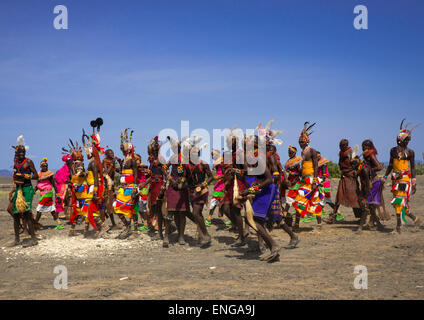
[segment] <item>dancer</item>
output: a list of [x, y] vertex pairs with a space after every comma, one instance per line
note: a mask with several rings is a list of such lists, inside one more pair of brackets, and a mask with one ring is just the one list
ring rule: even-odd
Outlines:
[[105, 217], [109, 218], [112, 224], [109, 228], [109, 230], [113, 230], [118, 228], [115, 222], [114, 212], [115, 213], [113, 205], [116, 199], [115, 190], [115, 176], [117, 171], [116, 166], [117, 159], [114, 154], [113, 150], [107, 149], [105, 152], [105, 157], [102, 163], [106, 185], [105, 202], [105, 209], [104, 207]]
[[[95, 231], [95, 238], [99, 238], [101, 236], [103, 229], [103, 222], [100, 216], [100, 211], [104, 203], [104, 186], [103, 167], [99, 156], [105, 152], [100, 146], [100, 128], [103, 124], [102, 118], [98, 118], [90, 123], [93, 129], [93, 133], [91, 137], [87, 136], [83, 130], [82, 140], [85, 152], [89, 161], [87, 169], [87, 179], [88, 189], [82, 210], [86, 218], [84, 233], [84, 237], [88, 237], [90, 223]], [[97, 133], [95, 133], [96, 127], [97, 129]]]
[[24, 226], [25, 224], [32, 239], [23, 246], [33, 246], [38, 244], [35, 233], [31, 210], [34, 193], [34, 191], [31, 180], [38, 180], [38, 174], [35, 168], [33, 161], [26, 157], [26, 151], [29, 147], [25, 145], [24, 137], [22, 135], [17, 138], [17, 146], [11, 146], [15, 150], [13, 178], [14, 186], [12, 201], [12, 207], [14, 222], [14, 227], [15, 239], [11, 246], [17, 246], [20, 242], [20, 220], [22, 216]]
[[163, 224], [162, 203], [163, 197], [165, 193], [167, 180], [167, 168], [165, 159], [159, 154], [161, 145], [158, 140], [158, 136], [155, 136], [150, 142], [148, 146], [149, 163], [150, 163], [148, 174], [150, 175], [149, 184], [148, 209], [148, 218], [147, 222], [149, 227], [149, 233], [154, 234], [157, 228], [160, 240], [163, 240]]
[[[167, 212], [163, 212], [165, 225], [165, 234], [163, 240], [163, 246], [168, 248], [169, 242], [169, 237], [172, 218], [174, 218], [177, 227], [178, 235], [178, 242], [181, 246], [186, 244], [184, 237], [184, 235], [186, 224], [186, 216], [190, 209], [189, 204], [189, 196], [188, 192], [190, 172], [188, 165], [183, 163], [182, 152], [182, 144], [187, 139], [184, 139], [180, 142], [168, 136], [173, 154], [165, 167], [170, 169], [169, 185], [167, 187], [165, 195], [166, 195]], [[203, 218], [202, 223], [204, 227]], [[158, 224], [162, 222], [159, 220]]]
[[297, 212], [296, 217], [295, 230], [299, 231], [299, 226], [300, 218], [302, 218], [307, 214], [311, 214], [316, 217], [316, 231], [320, 232], [322, 229], [321, 217], [322, 207], [321, 201], [323, 197], [319, 189], [322, 180], [318, 176], [318, 159], [316, 150], [310, 147], [309, 142], [310, 142], [311, 128], [316, 124], [309, 125], [309, 121], [304, 123], [304, 128], [301, 133], [299, 139], [299, 144], [302, 149], [302, 159], [303, 157], [300, 185], [296, 199], [293, 205]]
[[57, 225], [54, 230], [59, 230], [64, 228], [60, 220], [56, 211], [54, 200], [53, 189], [56, 195], [58, 192], [55, 182], [54, 177], [54, 173], [48, 170], [48, 165], [47, 158], [43, 158], [40, 164], [41, 171], [38, 172], [38, 179], [34, 192], [40, 191], [40, 198], [39, 203], [37, 207], [37, 213], [35, 221], [38, 224], [42, 214], [43, 213], [51, 213], [51, 214]]
[[397, 146], [392, 148], [390, 151], [390, 161], [383, 179], [386, 181], [390, 172], [391, 174], [393, 199], [391, 203], [395, 209], [397, 220], [396, 228], [393, 232], [401, 233], [401, 225], [407, 223], [406, 216], [412, 219], [417, 227], [420, 223], [420, 219], [411, 213], [409, 204], [410, 196], [415, 194], [416, 190], [415, 152], [407, 146], [411, 140], [412, 133], [421, 123], [408, 130], [408, 128], [411, 123], [407, 123], [404, 128], [404, 123], [405, 119], [403, 119], [400, 126], [400, 132], [397, 137]]
[[70, 217], [70, 221], [71, 227], [69, 232], [69, 236], [75, 236], [75, 228], [77, 223], [79, 223], [79, 220], [84, 220], [84, 214], [83, 210], [85, 202], [88, 192], [88, 188], [87, 175], [85, 171], [84, 166], [83, 157], [82, 159], [78, 157], [74, 161], [74, 173], [71, 180], [72, 186], [72, 207], [73, 213]]
[[84, 215], [83, 211], [84, 202], [87, 196], [88, 189], [87, 180], [87, 176], [85, 172], [84, 165], [84, 158], [82, 152], [83, 152], [81, 147], [77, 141], [73, 142], [70, 138], [67, 148], [62, 148], [62, 153], [66, 156], [72, 160], [72, 165], [70, 169], [72, 176], [70, 180], [70, 184], [71, 204], [72, 213], [69, 221], [71, 226], [68, 236], [75, 236], [75, 226], [79, 218], [84, 219]]
[[147, 221], [149, 215], [148, 212], [148, 200], [149, 190], [148, 185], [150, 180], [148, 176], [148, 167], [145, 163], [141, 161], [141, 156], [137, 154], [136, 156], [137, 166], [137, 175], [138, 179], [137, 184], [139, 186], [138, 201], [136, 201], [135, 212], [138, 217], [139, 215], [143, 225], [138, 229], [144, 231], [148, 230], [148, 226]]
[[[253, 217], [257, 217], [259, 222], [265, 225], [268, 220], [273, 221], [275, 219], [272, 207], [275, 200], [275, 194], [278, 193], [278, 185], [274, 183], [275, 174], [273, 176], [272, 183], [261, 190], [257, 190], [258, 182], [266, 180], [268, 175], [270, 175], [271, 171], [267, 165], [264, 173], [250, 174], [248, 173], [246, 177], [246, 181], [249, 187], [249, 193], [254, 192], [255, 196], [252, 203], [252, 206], [254, 213]], [[259, 158], [260, 156], [258, 141], [261, 139], [257, 136], [253, 136], [253, 139], [249, 139], [247, 143], [253, 143], [253, 147], [247, 148], [246, 157], [252, 159], [247, 161], [248, 167], [253, 168], [258, 167], [260, 161], [264, 160]], [[300, 241], [298, 237], [293, 232], [290, 227], [286, 224], [284, 220], [280, 220], [280, 227], [290, 236], [290, 242], [289, 244], [290, 248], [295, 248]], [[258, 238], [259, 248], [262, 252], [262, 240], [265, 240], [269, 248], [270, 236], [266, 231], [265, 237], [268, 237], [268, 240], [264, 239], [262, 231], [258, 230]], [[254, 162], [255, 156], [258, 161]], [[246, 194], [245, 190], [242, 194]]]
[[[369, 191], [367, 199], [367, 204], [368, 204], [366, 212], [362, 214], [367, 215], [368, 211], [370, 212], [370, 222], [368, 226], [371, 230], [376, 225], [379, 230], [383, 230], [384, 228], [380, 221], [380, 217], [378, 217], [376, 213], [378, 209], [382, 220], [389, 220], [390, 216], [386, 212], [384, 205], [384, 200], [382, 192], [383, 186], [382, 180], [378, 178], [377, 173], [382, 170], [382, 166], [376, 157], [378, 153], [372, 141], [368, 139], [362, 142], [363, 156], [363, 161], [364, 165], [368, 168], [367, 172], [369, 175], [369, 180], [372, 186]], [[365, 218], [361, 217], [361, 221], [360, 225], [361, 229], [366, 220], [366, 216]]]
[[56, 194], [56, 201], [55, 205], [56, 207], [56, 211], [60, 217], [62, 212], [68, 221], [70, 214], [69, 212], [70, 208], [70, 204], [72, 195], [69, 186], [70, 181], [73, 174], [72, 170], [73, 162], [71, 155], [66, 153], [61, 157], [64, 164], [56, 173], [54, 177], [56, 185], [58, 190], [58, 194]]
[[318, 151], [317, 150], [318, 162], [318, 177], [323, 180], [322, 181], [322, 192], [324, 196], [322, 202], [322, 208], [324, 209], [325, 204], [328, 204], [334, 211], [335, 205], [333, 201], [332, 202], [331, 193], [331, 182], [329, 173], [328, 168], [328, 163], [329, 163], [328, 159], [322, 157], [320, 152]]
[[201, 239], [200, 241], [200, 245], [203, 249], [211, 244], [211, 238], [207, 230], [202, 213], [204, 205], [208, 203], [208, 186], [214, 178], [211, 172], [209, 165], [201, 160], [200, 159], [200, 152], [208, 144], [203, 144], [202, 146], [198, 146], [199, 143], [196, 141], [196, 137], [194, 137], [190, 147], [189, 164], [188, 163], [189, 175], [189, 181], [188, 185], [189, 189], [189, 197], [192, 208], [192, 214], [200, 232]]
[[361, 215], [361, 206], [359, 196], [359, 184], [357, 178], [357, 171], [353, 167], [352, 160], [357, 156], [357, 145], [354, 151], [349, 145], [349, 141], [346, 139], [342, 139], [339, 144], [340, 149], [339, 156], [339, 167], [341, 171], [341, 177], [339, 182], [333, 211], [325, 222], [331, 224], [335, 223], [337, 220], [337, 213], [340, 205], [353, 208], [355, 217], [360, 219]]
[[[221, 217], [223, 216], [222, 207], [222, 201], [224, 197], [224, 193], [225, 185], [223, 179], [223, 169], [224, 171], [223, 163], [223, 159], [219, 151], [215, 149], [212, 149], [211, 155], [214, 162], [213, 167], [216, 173], [215, 178], [216, 182], [213, 190], [214, 190], [211, 201], [210, 200], [209, 213], [208, 217], [205, 222], [206, 226], [211, 226], [212, 218], [215, 208], [219, 207], [218, 208], [218, 216]], [[230, 225], [231, 225], [231, 221], [228, 221]]]
[[229, 150], [224, 153], [224, 178], [225, 190], [223, 208], [224, 213], [231, 221], [233, 226], [236, 226], [238, 233], [237, 242], [231, 246], [240, 247], [247, 244], [248, 230], [244, 231], [243, 220], [241, 214], [241, 209], [244, 205], [234, 198], [234, 188], [241, 192], [247, 188], [247, 184], [245, 180], [246, 170], [246, 165], [244, 159], [244, 154], [243, 150], [239, 148], [239, 139], [234, 128], [232, 128], [230, 132], [226, 137], [226, 143]]
[[288, 211], [295, 201], [297, 196], [297, 192], [300, 186], [301, 166], [302, 161], [302, 157], [297, 156], [297, 149], [289, 144], [288, 150], [288, 154], [289, 158], [286, 162], [284, 168], [287, 174], [287, 187], [288, 191], [286, 196], [284, 199], [285, 206], [283, 215], [287, 216], [286, 217], [286, 223], [291, 227], [293, 220], [291, 216], [297, 214], [295, 213], [292, 214]]
[[[132, 143], [132, 139], [133, 131], [128, 132], [129, 128], [121, 131], [121, 148], [124, 158], [122, 165], [121, 180], [121, 186], [118, 191], [115, 201], [113, 205], [115, 212], [124, 224], [125, 230], [117, 237], [120, 239], [124, 239], [131, 235], [131, 220], [134, 224], [134, 234], [138, 235], [138, 224], [137, 217], [135, 214], [135, 203], [138, 192], [137, 183], [137, 176], [138, 170], [134, 147]], [[125, 218], [128, 217], [129, 221]]]
[[[376, 211], [374, 206], [369, 202], [375, 200], [371, 192], [372, 190], [372, 182], [375, 174], [373, 171], [373, 167], [375, 164], [371, 165], [365, 160], [360, 160], [359, 156], [356, 156], [352, 161], [352, 165], [356, 172], [360, 182], [359, 186], [359, 197], [361, 209], [361, 215], [359, 225], [356, 231], [358, 234], [362, 233], [363, 227], [366, 221], [368, 214], [370, 214], [371, 219], [377, 223], [379, 231], [384, 229], [376, 215]], [[376, 156], [376, 151], [373, 145], [368, 142], [371, 140], [366, 140], [363, 144], [363, 149], [370, 150], [374, 149], [373, 155]], [[365, 146], [369, 147], [369, 149], [364, 149]]]

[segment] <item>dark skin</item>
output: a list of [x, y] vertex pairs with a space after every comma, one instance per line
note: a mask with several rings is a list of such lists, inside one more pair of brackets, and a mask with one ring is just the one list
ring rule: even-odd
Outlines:
[[[98, 190], [99, 186], [99, 169], [98, 165], [94, 159], [93, 155], [88, 153], [87, 157], [89, 161], [90, 159], [87, 169], [87, 171], [92, 171], [94, 180], [94, 186], [95, 190]], [[100, 228], [96, 231], [97, 235], [95, 236], [99, 236], [101, 223], [101, 219], [97, 217], [96, 216], [95, 221], [95, 222], [98, 228]], [[99, 201], [99, 200], [97, 192], [94, 192], [93, 195], [92, 201], [95, 202]], [[86, 222], [84, 233], [86, 237], [89, 229], [89, 224], [90, 223]]]
[[[289, 181], [289, 180], [286, 175], [285, 178], [287, 179], [285, 179], [288, 188], [292, 188], [296, 182], [297, 181]], [[293, 159], [295, 156], [296, 158], [296, 151], [291, 149], [288, 150], [288, 155], [290, 159]], [[300, 168], [300, 163], [294, 166], [295, 169], [296, 167], [297, 172], [300, 172], [301, 166]], [[284, 211], [287, 212], [289, 211], [290, 205], [287, 203], [285, 206]], [[292, 217], [291, 215], [289, 219], [287, 219], [287, 223], [291, 226], [292, 224]]]
[[[373, 149], [373, 147], [370, 142], [369, 143], [367, 140], [362, 143], [362, 149], [364, 153], [364, 160], [369, 168], [370, 172], [369, 171], [370, 177], [376, 176], [377, 172], [378, 172], [382, 170], [382, 166], [373, 152], [368, 152], [368, 151]], [[383, 227], [379, 220], [379, 219], [376, 214], [377, 206], [378, 205], [372, 204], [368, 204], [368, 208], [370, 212], [371, 216], [371, 221], [370, 219], [371, 224], [370, 227], [371, 227], [376, 223], [380, 229], [384, 228]]]
[[[178, 243], [184, 246], [185, 242], [184, 236], [186, 223], [186, 218], [188, 211], [184, 212], [176, 211], [169, 211], [173, 216], [177, 227], [178, 235]], [[177, 190], [181, 190], [188, 187], [189, 172], [188, 172], [187, 168], [184, 168], [183, 175], [182, 177], [171, 179], [166, 179], [172, 187]], [[176, 144], [172, 146], [174, 154], [173, 154], [168, 162], [167, 167], [171, 169], [174, 165], [178, 167], [181, 163], [179, 159], [178, 155], [181, 156], [181, 148], [180, 144]], [[166, 247], [169, 243], [169, 236], [171, 224], [171, 219], [164, 219], [165, 225], [165, 235], [163, 245]], [[194, 217], [192, 217], [190, 211], [190, 218], [194, 220], [197, 225], [197, 222]]]
[[[55, 192], [56, 195], [58, 192], [55, 180], [53, 176], [52, 176], [48, 178]], [[43, 172], [47, 172], [48, 170], [48, 165], [47, 163], [43, 163], [41, 166], [41, 171]], [[58, 214], [54, 211], [51, 212], [51, 213], [55, 221], [58, 221]], [[41, 216], [41, 212], [37, 212], [37, 215], [35, 221], [38, 223]], [[34, 192], [37, 192], [38, 189], [37, 184], [34, 189]]]
[[[107, 161], [103, 161], [103, 172], [110, 177], [110, 178], [113, 182], [115, 178], [115, 172], [116, 170], [114, 164], [117, 159], [114, 154], [113, 150], [108, 149], [105, 153], [105, 159], [107, 159]], [[112, 229], [116, 228], [116, 224], [114, 218], [114, 214], [113, 203], [115, 199], [115, 195], [113, 190], [108, 190], [107, 199], [105, 209], [105, 215], [107, 215], [110, 219], [112, 224], [111, 229]]]
[[[243, 229], [243, 220], [241, 214], [241, 209], [232, 203], [223, 203], [223, 211], [226, 216], [231, 220], [233, 226], [235, 225], [237, 229], [239, 235], [238, 240], [233, 246], [238, 247], [243, 246], [247, 243], [247, 239], [248, 231]], [[241, 165], [236, 163], [241, 163], [237, 160], [235, 164], [233, 160], [233, 163], [229, 165], [224, 165], [227, 167], [224, 171], [224, 182], [226, 185], [231, 183], [234, 179], [235, 172], [237, 169], [240, 170], [242, 175], [247, 172], [247, 166], [245, 162]], [[232, 140], [232, 151], [233, 159], [236, 159], [238, 156], [237, 151], [238, 141], [235, 137]]]
[[[308, 161], [312, 160], [313, 168], [313, 177], [317, 179], [318, 171], [318, 156], [316, 150], [312, 148], [309, 148], [305, 153], [305, 149], [309, 146], [308, 141], [306, 141], [303, 137], [299, 137], [299, 144], [302, 149], [302, 156], [304, 161]], [[296, 214], [296, 223], [295, 227], [298, 231], [299, 226], [300, 218], [301, 218], [300, 214]], [[321, 216], [316, 216], [317, 226], [320, 227], [321, 225]], [[312, 190], [316, 190], [317, 186], [316, 182], [312, 182]]]
[[[211, 238], [207, 230], [202, 213], [204, 205], [198, 205], [192, 203], [193, 211], [193, 215], [197, 225], [200, 230], [202, 235], [201, 246], [206, 246], [210, 244]], [[203, 162], [199, 163], [200, 168], [205, 174], [208, 178], [206, 181], [208, 186], [214, 179], [212, 173], [208, 164]], [[199, 192], [195, 191], [194, 195], [199, 194], [199, 196], [201, 191], [204, 187], [200, 181], [194, 188], [196, 191], [199, 187], [200, 191]], [[194, 167], [196, 165], [190, 160], [190, 165]], [[200, 151], [198, 151], [198, 157], [200, 157]]]
[[[158, 228], [159, 236], [163, 241], [163, 224], [164, 222], [162, 210], [162, 201], [164, 194], [166, 190], [167, 179], [168, 173], [164, 166], [162, 166], [159, 160], [159, 146], [155, 146], [149, 153], [149, 161], [153, 166], [156, 162], [160, 169], [161, 173], [160, 176], [162, 177], [163, 181], [157, 202], [151, 206], [151, 213], [157, 217], [158, 221]], [[152, 224], [150, 227], [151, 231], [154, 232], [154, 228]], [[154, 176], [151, 177], [154, 179]]]
[[[323, 173], [327, 172], [328, 165], [327, 164], [323, 164], [319, 169], [321, 169], [322, 174], [323, 172], [322, 177], [323, 181], [326, 181], [327, 179], [326, 175]], [[335, 206], [333, 203], [329, 202], [326, 203], [334, 210]], [[318, 161], [320, 161], [321, 160], [321, 156], [318, 152]]]
[[[389, 176], [393, 169], [393, 163], [394, 159], [405, 160], [409, 160], [409, 170], [411, 174], [411, 178], [414, 179], [416, 178], [415, 159], [415, 154], [413, 150], [408, 147], [410, 139], [409, 137], [403, 140], [398, 137], [397, 140], [397, 146], [392, 148], [390, 151], [390, 161], [385, 173], [385, 177]], [[401, 232], [401, 218], [399, 214], [397, 214], [397, 221], [396, 232], [399, 233]], [[405, 215], [414, 220], [415, 224], [419, 220], [412, 214], [409, 212]], [[411, 195], [414, 195], [416, 192], [416, 184], [412, 183]], [[386, 179], [384, 177], [384, 182]]]
[[[136, 156], [138, 157], [137, 162], [138, 172], [142, 175], [144, 175], [147, 179], [148, 173], [148, 169], [147, 165], [142, 165], [141, 162], [141, 156], [139, 155]], [[141, 220], [146, 219], [148, 218], [148, 214], [147, 209], [146, 207], [146, 211], [140, 212], [140, 218]], [[139, 185], [139, 190], [141, 191], [148, 183], [143, 183]]]
[[[277, 151], [275, 146], [273, 145], [267, 145], [267, 151], [272, 153], [271, 154], [268, 158], [268, 164], [269, 168], [273, 175], [273, 179], [274, 183], [278, 186], [279, 192], [281, 195], [285, 187], [285, 183], [282, 183], [281, 175], [283, 176], [284, 182], [285, 182], [287, 178], [285, 174], [281, 163], [277, 158], [275, 155]], [[277, 227], [280, 227], [281, 222], [277, 222]], [[280, 197], [280, 207], [282, 207], [282, 200]], [[274, 175], [274, 171], [279, 173], [278, 175]]]
[[[12, 245], [18, 245], [20, 242], [19, 234], [21, 225], [20, 220], [21, 216], [23, 217], [23, 221], [27, 226], [29, 233], [31, 237], [31, 241], [28, 245], [36, 245], [37, 243], [34, 226], [32, 215], [31, 211], [27, 211], [21, 214], [13, 214], [14, 224], [15, 240]], [[23, 166], [24, 169], [29, 169], [31, 173], [31, 177], [26, 177], [32, 180], [38, 180], [38, 174], [35, 168], [34, 164], [32, 160], [28, 159]], [[21, 148], [16, 151], [15, 155], [15, 159], [16, 159], [18, 163], [22, 163], [26, 157], [26, 152], [24, 148]], [[16, 178], [21, 179], [25, 177], [25, 175], [20, 173], [14, 173], [14, 181]]]
[[[121, 150], [124, 157], [124, 161], [122, 163], [121, 168], [122, 170], [127, 169], [131, 169], [133, 172], [135, 184], [137, 181], [137, 160], [133, 157], [130, 156], [130, 150], [125, 150], [124, 146], [122, 144], [121, 146]], [[135, 227], [135, 233], [138, 233], [138, 226], [137, 215], [133, 214], [130, 221], [127, 221], [124, 215], [122, 214], [118, 214], [118, 216], [124, 224], [126, 228], [127, 229], [123, 231], [123, 234], [127, 235], [130, 231], [131, 223], [131, 219], [134, 223]], [[134, 204], [137, 196], [137, 191], [134, 187], [131, 199], [132, 200]]]
[[[341, 171], [342, 175], [346, 175], [349, 176], [353, 174], [354, 174], [350, 168], [345, 168], [342, 164], [342, 159], [340, 156], [339, 161], [339, 167]], [[336, 203], [333, 209], [333, 212], [328, 220], [329, 223], [334, 223], [336, 220], [337, 211], [339, 210], [340, 204]], [[342, 140], [339, 145], [340, 151], [345, 150], [349, 145], [347, 140]], [[351, 148], [347, 153], [347, 155], [350, 161], [352, 161], [353, 150]]]
[[[86, 177], [85, 169], [84, 166], [84, 162], [79, 160], [77, 160], [73, 162], [73, 166], [74, 174], [75, 175], [82, 177]], [[71, 228], [69, 232], [69, 236], [75, 236], [75, 228], [76, 224], [75, 223], [71, 223]], [[73, 195], [73, 199], [71, 200], [75, 201], [78, 200]], [[79, 220], [81, 216], [76, 217], [76, 221], [78, 221], [78, 218]], [[72, 183], [70, 183], [71, 187], [71, 191], [72, 189]]]
[[[71, 191], [70, 182], [73, 175], [75, 172], [74, 163], [75, 162], [71, 159], [66, 162], [66, 164], [70, 173], [68, 178], [65, 182], [69, 184], [64, 200], [63, 198], [63, 207], [66, 219], [69, 219], [70, 213], [72, 210], [70, 203], [71, 205]], [[56, 196], [56, 202], [61, 204], [62, 200], [57, 193]]]
[[[219, 153], [220, 152], [211, 152], [212, 159], [215, 161], [221, 156]], [[215, 206], [212, 210], [211, 208], [209, 212], [209, 217], [212, 217], [213, 213], [215, 209]], [[221, 213], [220, 216], [222, 216]], [[219, 209], [220, 211], [220, 208]]]
[[[270, 249], [272, 253], [276, 254], [279, 250], [275, 241], [266, 229], [264, 221], [254, 218], [256, 225], [257, 233], [259, 238], [264, 240], [266, 244]], [[273, 177], [269, 169], [265, 168], [264, 174], [257, 176], [257, 182], [260, 190], [268, 186], [273, 183]], [[240, 196], [247, 200], [247, 195], [250, 193], [248, 189], [246, 189], [240, 192]], [[246, 224], [248, 224], [247, 219], [245, 220]], [[255, 226], [249, 226], [253, 228]]]
[[[275, 255], [279, 250], [281, 248], [277, 248], [276, 243], [266, 229], [264, 221], [257, 219], [255, 219], [257, 229], [259, 245], [263, 239], [271, 251], [271, 255]], [[266, 168], [264, 174], [256, 176], [258, 185], [260, 190], [270, 185], [273, 181], [273, 177], [269, 168]], [[281, 222], [283, 230], [287, 232], [291, 238], [290, 245], [294, 249], [299, 242], [298, 237], [293, 233], [289, 226], [283, 221]], [[244, 197], [245, 197], [249, 194], [249, 190], [245, 189], [239, 194]], [[246, 220], [246, 224], [248, 224], [247, 219]]]

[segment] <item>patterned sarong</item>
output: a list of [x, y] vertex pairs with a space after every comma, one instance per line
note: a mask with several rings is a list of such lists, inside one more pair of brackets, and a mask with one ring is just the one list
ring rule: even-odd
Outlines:
[[294, 188], [295, 190], [297, 187], [297, 194], [296, 199], [293, 205], [296, 210], [298, 214], [301, 214], [302, 218], [307, 214], [311, 214], [317, 216], [321, 216], [322, 208], [322, 203], [323, 195], [320, 191], [320, 184], [323, 180], [317, 177], [317, 182], [318, 184], [316, 189], [312, 190], [313, 176], [308, 176], [306, 177], [302, 177], [300, 181]]

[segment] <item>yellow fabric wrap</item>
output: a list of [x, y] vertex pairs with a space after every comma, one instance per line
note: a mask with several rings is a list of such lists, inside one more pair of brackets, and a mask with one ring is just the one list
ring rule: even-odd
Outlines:
[[[409, 171], [409, 160], [405, 160], [395, 159], [393, 161], [393, 172], [407, 170]], [[401, 197], [406, 198], [408, 195], [408, 191], [397, 190], [393, 190], [392, 193], [394, 198], [399, 197]], [[403, 175], [401, 178], [391, 181], [395, 184], [401, 182], [405, 182], [409, 183], [410, 179], [408, 175]], [[395, 209], [396, 214], [401, 214], [404, 207], [404, 205], [400, 205], [394, 203], [393, 206]], [[409, 210], [410, 209], [406, 206], [404, 211], [408, 212]]]
[[312, 160], [306, 160], [308, 161], [303, 161], [302, 168], [302, 176], [314, 176], [314, 171], [313, 164]]

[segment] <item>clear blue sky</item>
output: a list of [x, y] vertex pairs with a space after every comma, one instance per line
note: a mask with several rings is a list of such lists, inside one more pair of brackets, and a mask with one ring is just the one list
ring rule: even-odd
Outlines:
[[[119, 133], [122, 126], [135, 128], [136, 151], [146, 159], [146, 141], [165, 128], [179, 129], [181, 120], [189, 120], [192, 129], [201, 127], [207, 129], [232, 127], [253, 128], [259, 123], [275, 119], [274, 127], [286, 131], [281, 137], [285, 143], [278, 149], [285, 162], [287, 146], [295, 143], [305, 120], [318, 122], [310, 144], [332, 160], [337, 160], [338, 140], [346, 137], [354, 144], [360, 144], [363, 139], [370, 138], [375, 142], [382, 161], [387, 161], [390, 147], [394, 145], [401, 118], [405, 117], [412, 122], [424, 121], [424, 2], [420, 0], [325, 1], [283, 0], [148, 0], [129, 1], [65, 0], [1, 0], [0, 5], [0, 116], [1, 149], [0, 168], [10, 168], [14, 156], [10, 145], [15, 143], [17, 135], [24, 134], [37, 167], [42, 157], [47, 155], [52, 170], [61, 166], [60, 150], [69, 137], [80, 139], [82, 127], [89, 129], [89, 121], [101, 115], [105, 122], [102, 135], [103, 142], [119, 153]], [[358, 31], [353, 28], [354, 5], [366, 4], [369, 11], [369, 29]], [[69, 12], [69, 30], [53, 29], [53, 7], [60, 4], [66, 5]], [[424, 131], [423, 125], [414, 132], [411, 145], [420, 157], [423, 151]]]

